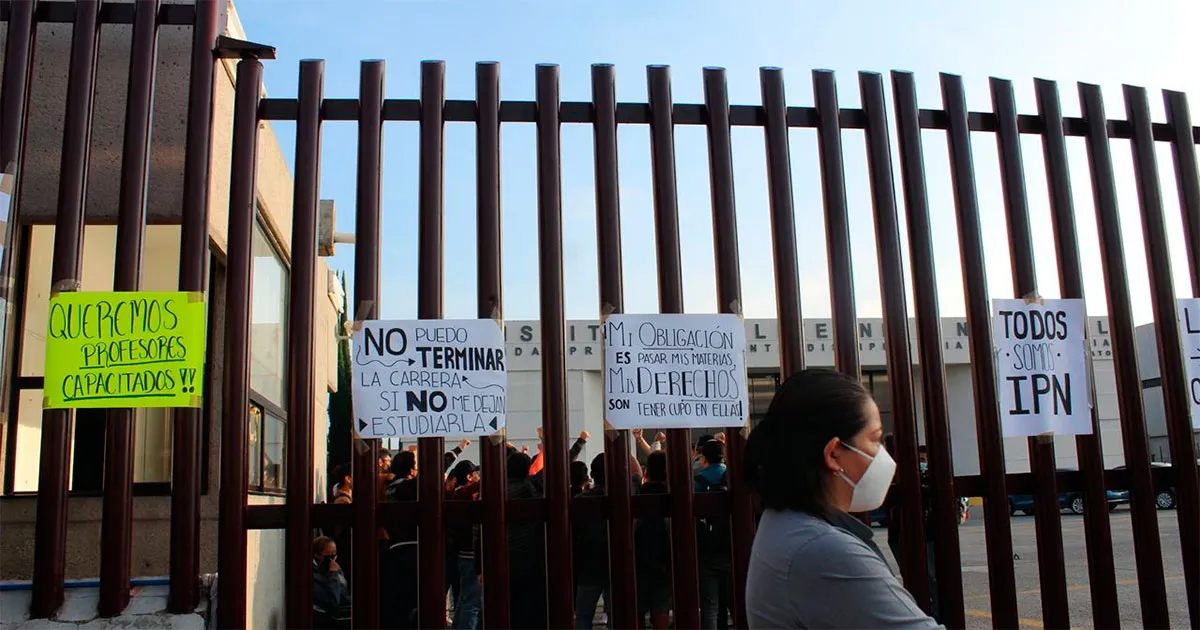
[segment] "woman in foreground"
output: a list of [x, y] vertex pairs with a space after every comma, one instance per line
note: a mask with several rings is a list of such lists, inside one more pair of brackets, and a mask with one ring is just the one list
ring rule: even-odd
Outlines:
[[760, 494], [765, 511], [758, 528], [751, 555], [745, 602], [750, 628], [938, 628], [936, 622], [923, 612], [890, 570], [869, 528], [849, 513], [868, 512], [882, 505], [897, 466], [882, 445], [883, 429], [877, 405], [856, 379], [828, 370], [804, 370], [787, 379], [775, 395], [764, 420], [750, 434], [746, 454], [747, 478]]

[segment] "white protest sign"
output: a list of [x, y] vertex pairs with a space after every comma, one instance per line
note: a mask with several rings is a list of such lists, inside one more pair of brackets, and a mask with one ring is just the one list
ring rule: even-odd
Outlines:
[[1078, 299], [1045, 300], [1039, 303], [1016, 299], [994, 300], [993, 341], [997, 367], [996, 375], [1003, 435], [1007, 437], [1049, 434], [1074, 435], [1092, 433], [1089, 377], [1084, 333], [1086, 324], [1083, 301]]
[[643, 428], [731, 427], [744, 425], [749, 411], [745, 359], [745, 329], [739, 317], [732, 314], [654, 314], [650, 315], [611, 315], [604, 324], [604, 343], [605, 417], [613, 427], [621, 429]]
[[1200, 430], [1200, 298], [1184, 298], [1177, 300], [1178, 313], [1187, 388], [1187, 392], [1193, 429]]
[[352, 335], [352, 395], [357, 435], [364, 439], [480, 436], [494, 433], [505, 425], [506, 394], [505, 343], [501, 323], [491, 320], [410, 320], [406, 321], [367, 321]]

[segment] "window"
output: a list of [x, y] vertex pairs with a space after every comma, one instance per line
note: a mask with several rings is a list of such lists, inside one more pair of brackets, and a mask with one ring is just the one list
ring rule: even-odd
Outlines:
[[254, 492], [277, 493], [285, 490], [286, 446], [287, 313], [289, 304], [289, 272], [263, 225], [258, 221], [254, 234], [252, 270], [250, 380], [251, 397], [249, 413], [248, 444], [249, 489]]
[[[41, 400], [44, 386], [45, 341], [55, 229], [53, 225], [35, 225], [22, 227], [17, 234], [21, 239], [18, 260], [14, 261], [14, 284], [11, 294], [13, 313], [7, 324], [16, 328], [10, 355], [6, 413], [16, 420], [5, 425], [4, 456], [12, 465], [5, 470], [4, 493], [28, 493], [37, 491], [42, 420]], [[135, 413], [134, 492], [138, 495], [169, 494], [172, 465], [172, 411], [167, 409], [138, 409]], [[106, 426], [104, 410], [78, 412], [73, 426], [70, 489], [73, 494], [96, 494], [102, 491], [104, 446]], [[142, 288], [151, 291], [173, 291], [178, 287], [180, 227], [176, 225], [152, 225], [146, 227]], [[87, 291], [111, 291], [115, 265], [116, 227], [109, 225], [87, 225], [84, 232], [81, 287]], [[208, 343], [209, 351], [221, 340], [210, 331]], [[201, 468], [207, 470], [207, 449], [203, 451]], [[206, 412], [202, 432], [207, 440], [208, 416]]]

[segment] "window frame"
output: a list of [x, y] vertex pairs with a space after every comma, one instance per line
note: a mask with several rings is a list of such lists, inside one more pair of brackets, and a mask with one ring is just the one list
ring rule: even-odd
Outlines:
[[[288, 453], [286, 447], [286, 439], [289, 421], [287, 411], [250, 386], [248, 399], [246, 432], [247, 440], [247, 490], [249, 495], [280, 497], [286, 496], [287, 483], [286, 474]], [[287, 354], [286, 338], [290, 332], [290, 305], [291, 301], [290, 286], [292, 269], [290, 259], [283, 254], [281, 243], [264, 214], [261, 204], [256, 203], [255, 228], [262, 231], [265, 240], [285, 273], [284, 290], [284, 362], [283, 384], [281, 389], [285, 404], [288, 393], [288, 371], [290, 367]], [[267, 451], [264, 440], [267, 420], [270, 415], [282, 421], [283, 431], [283, 457], [278, 464], [284, 482], [269, 487], [265, 484]], [[258, 472], [258, 485], [251, 483], [250, 466], [254, 466], [252, 459], [252, 451], [249, 447], [250, 425], [251, 420], [249, 407], [257, 407], [260, 412], [259, 443], [257, 468]]]
[[[19, 227], [19, 244], [15, 249], [12, 297], [9, 303], [14, 310], [9, 322], [12, 332], [10, 351], [7, 357], [6, 369], [8, 376], [5, 388], [8, 417], [4, 427], [3, 444], [4, 469], [0, 497], [37, 497], [37, 490], [15, 491], [16, 462], [21, 395], [24, 390], [45, 390], [45, 376], [22, 375], [21, 369], [24, 352], [24, 337], [29, 265], [34, 226], [41, 224], [23, 223]], [[207, 322], [210, 327], [206, 340], [205, 365], [205, 382], [209, 390], [200, 414], [202, 445], [200, 456], [201, 475], [200, 494], [205, 497], [209, 494], [210, 436], [213, 418], [210, 377], [215, 345], [213, 335], [223, 333], [211, 329], [216, 305], [211, 300], [214, 266], [219, 258], [210, 239], [208, 250], [208, 264], [205, 280], [205, 293], [208, 304]], [[170, 497], [172, 482], [168, 481], [133, 482], [133, 497]], [[98, 490], [68, 490], [68, 497], [98, 497], [103, 495], [103, 486]], [[102, 450], [105, 446], [101, 443], [95, 447]]]

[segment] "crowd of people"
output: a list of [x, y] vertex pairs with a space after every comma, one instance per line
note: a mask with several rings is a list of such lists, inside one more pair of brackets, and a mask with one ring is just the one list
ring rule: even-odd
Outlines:
[[[508, 528], [510, 581], [521, 588], [510, 588], [511, 625], [515, 628], [546, 628], [545, 535], [542, 523], [514, 522]], [[640, 518], [634, 525], [639, 611], [647, 628], [668, 628], [671, 617], [671, 540], [668, 517]], [[417, 582], [417, 530], [415, 525], [380, 529], [382, 603], [381, 622], [388, 628], [416, 628]], [[465, 525], [449, 530], [446, 541], [446, 565], [450, 628], [474, 629], [480, 626], [483, 595], [480, 527]], [[728, 519], [696, 519], [704, 628], [729, 628], [732, 584]], [[602, 599], [607, 602], [609, 577], [606, 521], [576, 523], [573, 529], [576, 628], [593, 628]], [[337, 548], [349, 549], [350, 531], [338, 529], [314, 541], [314, 615], [320, 627], [348, 627], [351, 596], [349, 554], [338, 564]], [[379, 454], [376, 487], [382, 501], [411, 501], [417, 499], [417, 448], [413, 446], [394, 452], [383, 451]], [[632, 432], [646, 465], [633, 453], [630, 457], [631, 481], [637, 494], [668, 494], [666, 434], [660, 432], [649, 442], [639, 429]], [[508, 443], [506, 469], [508, 499], [540, 498], [544, 491], [544, 456], [539, 429], [537, 453]], [[696, 492], [726, 490], [724, 434], [702, 436], [690, 450]], [[479, 500], [481, 484], [481, 468], [462, 455], [471, 442], [465, 439], [445, 455], [441, 466], [447, 500]], [[591, 435], [584, 430], [569, 450], [571, 496], [604, 496], [606, 485], [604, 453], [596, 454], [589, 464], [579, 459]], [[355, 483], [349, 463], [334, 467], [329, 495], [331, 503], [353, 503]]]
[[[825, 370], [805, 370], [786, 380], [777, 393], [764, 420], [751, 434], [746, 450], [747, 478], [764, 505], [753, 547], [744, 599], [751, 628], [864, 627], [937, 627], [895, 577], [866, 525], [850, 514], [874, 510], [882, 505], [896, 467], [883, 443], [883, 429], [875, 402], [856, 380]], [[547, 628], [545, 524], [529, 521], [508, 523], [510, 623], [512, 628]], [[671, 534], [669, 517], [647, 517], [633, 523], [639, 627], [660, 629], [672, 626]], [[388, 628], [417, 628], [418, 562], [416, 524], [379, 530], [381, 623]], [[480, 525], [462, 525], [447, 532], [445, 565], [448, 621], [451, 628], [479, 628], [486, 589], [481, 563]], [[695, 519], [702, 629], [730, 627], [733, 593], [729, 522], [727, 518]], [[576, 628], [594, 628], [601, 600], [609, 601], [608, 522], [584, 520], [572, 526]], [[349, 531], [336, 530], [314, 541], [314, 620], [317, 627], [349, 627], [352, 572], [338, 561], [337, 549], [349, 549]], [[668, 494], [668, 458], [679, 453], [660, 432], [649, 442], [641, 430], [632, 431], [639, 453], [629, 454], [633, 488], [640, 494]], [[417, 500], [418, 460], [415, 446], [381, 455], [373, 488], [385, 502]], [[694, 490], [699, 493], [727, 490], [724, 434], [706, 435], [680, 449], [692, 461]], [[543, 450], [540, 431], [536, 454], [507, 444], [507, 493], [510, 500], [543, 497]], [[471, 442], [463, 440], [439, 462], [447, 500], [479, 500], [482, 470], [462, 455]], [[590, 436], [585, 430], [569, 449], [571, 495], [604, 496], [606, 487], [605, 456], [600, 452], [589, 464], [578, 460]], [[334, 469], [331, 503], [354, 502], [354, 481], [348, 464]]]

